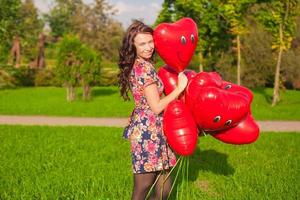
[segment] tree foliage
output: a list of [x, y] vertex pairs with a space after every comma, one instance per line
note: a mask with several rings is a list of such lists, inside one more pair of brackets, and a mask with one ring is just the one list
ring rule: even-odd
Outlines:
[[20, 11], [20, 15], [22, 20], [22, 22], [19, 27], [21, 31], [19, 35], [21, 38], [21, 43], [22, 47], [21, 49], [22, 53], [28, 60], [32, 60], [36, 58], [37, 54], [37, 44], [39, 35], [42, 31], [44, 26], [44, 22], [39, 18], [37, 9], [34, 4], [33, 0], [25, 0], [22, 4]]
[[291, 43], [295, 36], [296, 18], [300, 11], [300, 0], [273, 0], [263, 4], [263, 5], [257, 14], [257, 18], [264, 26], [267, 31], [272, 34], [272, 47], [278, 54], [275, 74], [274, 87], [272, 106], [276, 105], [280, 99], [279, 95], [280, 79], [280, 72], [282, 56], [283, 52], [291, 48]]
[[88, 99], [90, 96], [90, 87], [94, 82], [100, 78], [101, 65], [101, 61], [100, 57], [93, 49], [82, 43], [78, 37], [71, 34], [64, 36], [58, 45], [57, 62], [57, 73], [58, 77], [61, 81], [67, 88], [68, 93], [67, 98], [70, 102], [75, 99], [75, 86], [82, 85], [84, 90], [83, 94], [83, 99]]
[[38, 13], [36, 8], [33, 3], [33, 0], [27, 0], [23, 1], [17, 0], [12, 1], [8, 0], [1, 0], [0, 13], [0, 49], [1, 51], [0, 62], [6, 62], [8, 53], [12, 45], [13, 38], [16, 36], [20, 37], [22, 47], [21, 50], [25, 55], [25, 58], [33, 57], [36, 45], [38, 34], [41, 32], [44, 25], [42, 20], [38, 17]]
[[225, 17], [225, 18], [230, 25], [229, 29], [232, 35], [236, 37], [236, 40], [234, 40], [236, 44], [237, 54], [237, 84], [240, 85], [241, 83], [241, 42], [240, 37], [241, 35], [246, 33], [247, 30], [245, 26], [244, 20], [246, 12], [250, 5], [256, 1], [254, 0], [229, 0], [225, 2], [224, 6], [220, 7], [221, 14], [222, 12]]
[[78, 34], [81, 40], [98, 51], [107, 59], [116, 61], [118, 57], [118, 49], [121, 43], [121, 40], [124, 32], [121, 24], [112, 18], [115, 12], [114, 8], [104, 0], [95, 0], [93, 4], [86, 5], [80, 0], [70, 0], [64, 1], [60, 0], [56, 0], [56, 4], [51, 11], [49, 15], [46, 16], [46, 20], [49, 22], [52, 32], [55, 37], [61, 37], [63, 34], [68, 33]]
[[[273, 41], [272, 42], [272, 49], [278, 52], [281, 47], [285, 51], [289, 49], [291, 45], [291, 42], [295, 36], [296, 18], [300, 14], [299, 0], [273, 0], [262, 4], [261, 8], [256, 14], [258, 21], [262, 23], [266, 30], [272, 34]], [[280, 26], [282, 26], [282, 40], [281, 42], [280, 35]]]
[[[234, 75], [238, 71], [233, 65], [237, 64], [238, 60], [234, 57], [237, 52], [237, 35], [240, 34], [240, 51], [243, 56], [240, 60], [242, 66], [241, 77], [243, 85], [250, 87], [256, 87], [273, 86], [275, 73], [274, 69], [276, 58], [270, 47], [274, 44], [274, 37], [270, 37], [270, 32], [266, 30], [264, 24], [257, 21], [257, 14], [261, 12], [268, 12], [272, 13], [271, 8], [268, 4], [276, 3], [276, 9], [285, 2], [292, 2], [287, 0], [274, 3], [278, 0], [243, 0], [239, 1], [233, 0], [197, 0], [193, 1], [185, 0], [165, 0], [162, 8], [157, 19], [156, 24], [163, 22], [173, 22], [182, 17], [192, 17], [198, 26], [199, 36], [199, 41], [197, 51], [191, 63], [194, 67], [196, 62], [204, 65], [204, 69], [210, 71], [217, 71], [222, 75], [224, 79], [233, 82], [237, 81]], [[280, 79], [284, 82], [285, 80], [293, 81], [293, 86], [299, 71], [295, 70], [297, 63], [296, 59], [299, 53], [295, 46], [293, 52], [289, 51], [283, 55], [283, 67], [281, 70], [285, 77]], [[292, 37], [285, 43], [291, 46], [291, 42], [295, 35], [294, 31], [288, 31], [288, 35]], [[296, 23], [295, 18], [291, 18], [289, 22]], [[274, 22], [267, 22], [274, 27]], [[293, 16], [299, 16], [299, 14], [293, 14]], [[292, 26], [288, 30], [294, 30]], [[300, 25], [298, 25], [298, 30], [300, 30]], [[273, 32], [278, 35], [278, 31]], [[292, 71], [296, 73], [287, 73]], [[299, 40], [295, 40], [295, 44]]]
[[7, 56], [13, 36], [19, 33], [18, 26], [20, 23], [21, 19], [19, 13], [19, 11], [21, 7], [21, 0], [17, 0], [13, 1], [9, 0], [1, 0], [0, 13], [0, 53], [1, 51], [0, 58], [0, 62], [6, 61], [7, 60]]

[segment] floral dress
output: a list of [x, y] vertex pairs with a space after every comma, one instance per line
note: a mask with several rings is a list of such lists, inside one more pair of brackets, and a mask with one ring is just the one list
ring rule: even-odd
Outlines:
[[154, 83], [157, 84], [160, 96], [163, 94], [163, 84], [159, 78], [152, 64], [149, 62], [141, 60], [137, 60], [130, 74], [130, 88], [134, 98], [135, 103], [135, 107], [132, 113], [127, 126], [125, 128], [123, 137], [130, 140], [131, 144], [132, 165], [133, 173], [143, 173], [163, 170], [168, 169], [176, 164], [176, 158], [173, 152], [168, 145], [164, 134], [163, 133], [163, 113], [158, 114], [158, 115], [153, 112], [147, 102], [144, 92], [144, 88], [149, 85]]

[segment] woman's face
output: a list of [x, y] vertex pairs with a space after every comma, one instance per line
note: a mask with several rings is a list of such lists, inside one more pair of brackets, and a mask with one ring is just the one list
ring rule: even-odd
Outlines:
[[146, 59], [150, 59], [151, 58], [154, 51], [154, 44], [153, 37], [151, 33], [138, 33], [134, 39], [134, 44], [136, 48], [136, 54], [138, 58]]

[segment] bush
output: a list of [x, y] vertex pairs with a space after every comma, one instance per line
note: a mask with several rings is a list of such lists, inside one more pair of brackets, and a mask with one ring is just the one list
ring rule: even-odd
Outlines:
[[67, 89], [67, 97], [68, 101], [73, 101], [75, 98], [75, 86], [80, 85], [83, 87], [83, 100], [89, 100], [91, 95], [91, 91], [90, 86], [94, 85], [100, 78], [101, 66], [101, 56], [94, 50], [90, 47], [80, 41], [80, 40], [77, 36], [69, 34], [64, 36], [60, 42], [58, 43], [57, 62], [56, 70], [58, 79], [62, 82]]
[[94, 84], [101, 86], [108, 86], [117, 85], [118, 83], [118, 79], [117, 74], [118, 76], [119, 71], [118, 69], [104, 68], [101, 71], [101, 76], [99, 80]]
[[55, 74], [53, 69], [35, 69], [23, 66], [19, 68], [15, 68], [14, 66], [8, 65], [4, 65], [6, 66], [1, 66], [0, 75], [0, 88], [10, 88], [18, 86], [24, 87], [29, 86], [57, 86], [61, 85], [58, 80]]
[[42, 69], [38, 70], [35, 76], [35, 78], [34, 82], [35, 86], [61, 86], [61, 83], [57, 78], [53, 69]]
[[16, 85], [16, 80], [13, 76], [3, 69], [0, 69], [0, 89], [9, 88], [14, 88]]
[[25, 66], [21, 66], [20, 68], [15, 68], [14, 66], [8, 65], [4, 65], [6, 66], [2, 66], [2, 68], [4, 71], [15, 79], [15, 86], [34, 86], [34, 82], [35, 76], [37, 70], [35, 69], [31, 69]]

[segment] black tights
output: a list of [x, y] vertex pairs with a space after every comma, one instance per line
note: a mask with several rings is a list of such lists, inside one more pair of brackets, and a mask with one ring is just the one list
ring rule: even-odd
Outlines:
[[[155, 190], [151, 197], [150, 196], [150, 200], [160, 200], [162, 195], [163, 200], [167, 199], [168, 196], [172, 185], [171, 176], [168, 177], [168, 178], [163, 185], [163, 181], [165, 180], [169, 173], [169, 171], [165, 172], [167, 173], [154, 172], [138, 174], [134, 174], [134, 187], [132, 196], [132, 200], [144, 200], [146, 197], [151, 187], [158, 177], [158, 180], [155, 185]], [[163, 192], [162, 189], [162, 185], [163, 187]]]

